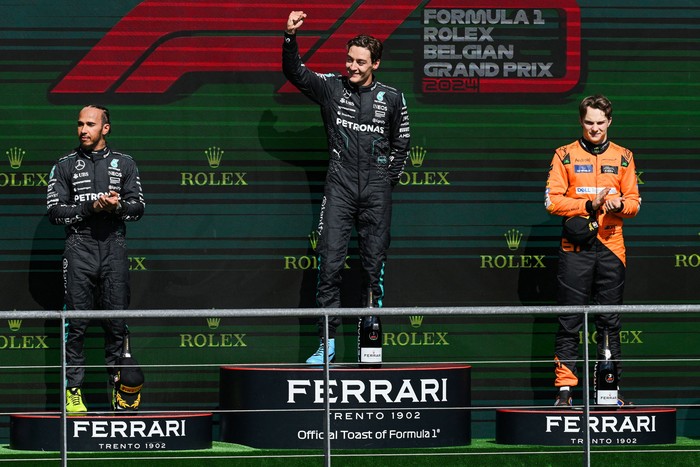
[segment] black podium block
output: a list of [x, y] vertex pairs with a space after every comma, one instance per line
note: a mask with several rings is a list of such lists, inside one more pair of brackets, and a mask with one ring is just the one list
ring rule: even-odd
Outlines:
[[[535, 410], [499, 409], [496, 413], [496, 442], [503, 444], [566, 446], [582, 445], [584, 441], [584, 432], [585, 428], [583, 410], [565, 409], [539, 409]], [[589, 420], [591, 445], [633, 445], [674, 444], [676, 440], [676, 408], [621, 408], [609, 410], [591, 410]]]
[[[133, 413], [129, 415], [115, 414], [94, 414], [67, 417], [67, 451], [92, 451], [103, 452], [126, 451], [162, 451], [207, 449], [212, 447], [212, 413], [190, 414], [169, 413], [155, 414], [147, 414]], [[60, 434], [61, 422], [61, 415], [36, 415], [14, 414], [10, 416], [10, 448], [20, 450], [47, 451], [59, 451], [61, 440]]]
[[[331, 408], [330, 429], [331, 447], [336, 448], [363, 448], [437, 447], [471, 444], [470, 387], [470, 367], [465, 365], [446, 365], [384, 366], [380, 368], [331, 367], [328, 393]], [[260, 367], [221, 367], [220, 373], [221, 440], [261, 448], [321, 448], [324, 444], [324, 403], [326, 391], [322, 368], [305, 367], [280, 368]]]

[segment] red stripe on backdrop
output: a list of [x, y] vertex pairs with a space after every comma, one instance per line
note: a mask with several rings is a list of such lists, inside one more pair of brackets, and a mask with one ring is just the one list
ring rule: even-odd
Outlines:
[[[232, 34], [250, 33], [245, 37], [261, 37], [260, 32], [269, 31], [269, 37], [276, 37], [279, 45], [290, 8], [288, 4], [277, 2], [256, 2], [253, 7], [250, 2], [171, 2], [151, 0], [139, 4], [108, 32], [64, 78], [52, 89], [51, 93], [104, 93], [109, 91], [135, 67], [149, 51], [157, 49], [160, 42], [170, 38], [202, 32], [219, 31]], [[333, 26], [354, 2], [348, 0], [329, 2], [314, 0], [306, 2], [311, 18], [309, 32], [319, 31], [324, 33]], [[108, 64], [111, 70], [108, 76], [94, 76], [94, 64]]]

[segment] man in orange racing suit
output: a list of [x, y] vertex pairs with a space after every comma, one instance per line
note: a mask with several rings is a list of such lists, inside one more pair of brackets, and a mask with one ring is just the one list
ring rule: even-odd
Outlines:
[[[605, 96], [597, 95], [586, 97], [579, 105], [580, 123], [583, 130], [582, 138], [556, 150], [550, 167], [545, 196], [545, 207], [550, 214], [561, 216], [567, 221], [572, 218], [583, 226], [583, 230], [591, 233], [586, 239], [563, 233], [559, 250], [557, 304], [562, 305], [622, 305], [626, 265], [625, 248], [622, 227], [624, 218], [634, 217], [639, 211], [641, 203], [632, 152], [608, 140], [607, 133], [612, 121], [612, 104]], [[576, 367], [583, 314], [563, 314], [558, 317], [559, 325], [555, 345], [555, 385], [559, 390], [555, 406], [572, 406], [571, 392], [578, 382]], [[595, 325], [598, 336], [598, 360], [603, 356], [603, 331], [607, 330], [612, 359], [617, 362], [618, 381], [621, 374], [621, 353], [619, 336], [621, 325], [620, 314], [600, 314], [595, 316]], [[580, 217], [589, 217], [584, 222]]]

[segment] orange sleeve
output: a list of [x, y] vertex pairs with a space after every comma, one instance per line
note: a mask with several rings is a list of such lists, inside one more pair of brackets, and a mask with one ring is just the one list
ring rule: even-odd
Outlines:
[[636, 216], [641, 207], [641, 199], [638, 188], [636, 168], [632, 152], [629, 151], [624, 155], [627, 160], [627, 165], [624, 169], [620, 182], [620, 190], [621, 194], [624, 198], [624, 209], [616, 214], [620, 217], [625, 218], [630, 218]]
[[583, 198], [575, 198], [567, 196], [568, 189], [571, 183], [568, 171], [563, 161], [569, 156], [564, 146], [555, 151], [550, 167], [545, 194], [545, 208], [550, 214], [567, 217], [579, 215], [587, 215], [586, 204], [587, 199]]

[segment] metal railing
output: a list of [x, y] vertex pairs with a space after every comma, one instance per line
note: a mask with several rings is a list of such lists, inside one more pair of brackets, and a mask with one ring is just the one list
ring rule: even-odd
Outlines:
[[[612, 313], [658, 314], [669, 313], [700, 313], [700, 305], [593, 305], [589, 306], [503, 306], [380, 308], [380, 316], [427, 315], [539, 315], [584, 314], [584, 335], [588, 335], [588, 327], [589, 315]], [[326, 336], [328, 332], [328, 317], [333, 316], [362, 316], [367, 314], [367, 308], [320, 309], [316, 308], [271, 308], [267, 309], [228, 309], [224, 310], [208, 309], [185, 309], [181, 310], [165, 309], [133, 310], [118, 310], [118, 318], [198, 318], [223, 317], [238, 318], [265, 317], [324, 317]], [[66, 321], [73, 318], [92, 319], [107, 319], [115, 316], [115, 311], [93, 310], [73, 310], [69, 311], [0, 311], [0, 319], [35, 319], [60, 320], [60, 330], [65, 329]], [[325, 396], [324, 411], [324, 466], [331, 467], [330, 427], [330, 398]], [[67, 466], [67, 424], [65, 391], [61, 391], [61, 466]], [[584, 423], [583, 465], [589, 467], [591, 460], [590, 424]], [[589, 388], [590, 375], [588, 351], [588, 339], [584, 339], [583, 388]], [[328, 388], [330, 376], [330, 367], [326, 348], [324, 367], [324, 383]], [[584, 397], [584, 420], [588, 420], [590, 415], [590, 402], [588, 397]], [[61, 358], [61, 388], [66, 377], [66, 369], [65, 358]], [[61, 355], [65, 357], [65, 340], [61, 339]]]

